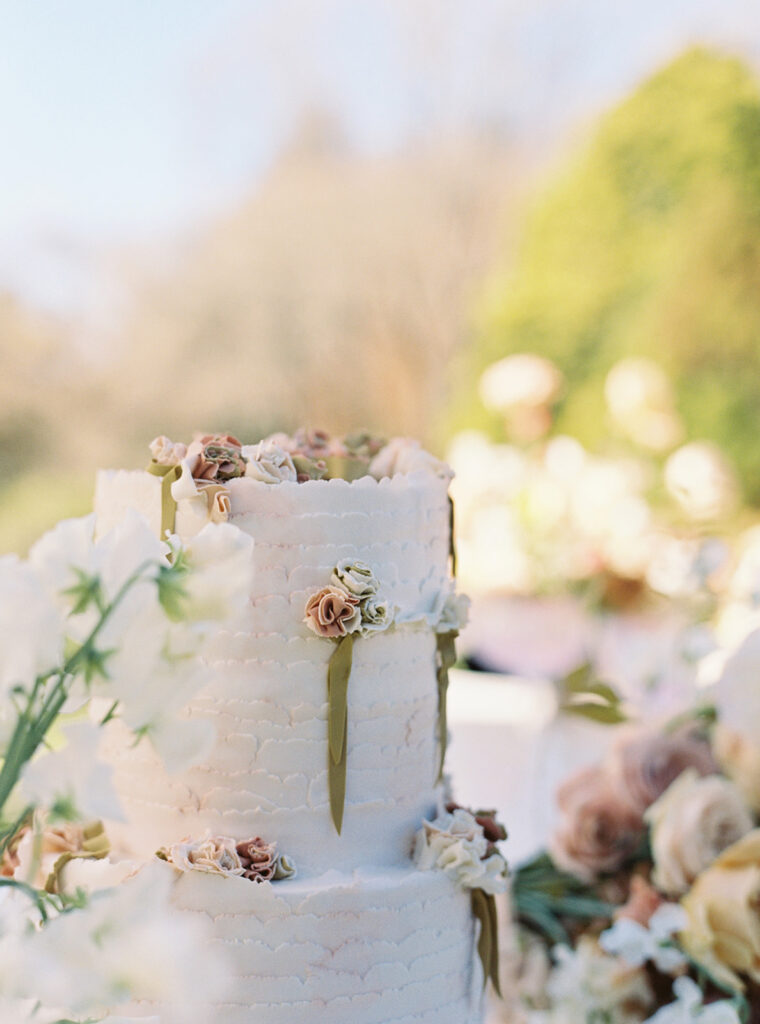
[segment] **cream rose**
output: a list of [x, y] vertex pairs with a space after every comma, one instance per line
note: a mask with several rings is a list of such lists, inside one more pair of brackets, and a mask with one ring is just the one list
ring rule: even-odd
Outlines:
[[453, 588], [441, 594], [436, 608], [434, 612], [434, 625], [437, 633], [458, 632], [466, 626], [469, 616], [470, 598], [463, 594], [457, 594]]
[[186, 456], [187, 452], [187, 446], [182, 443], [174, 443], [167, 437], [162, 435], [153, 439], [149, 446], [152, 458], [157, 464], [167, 466], [172, 466], [180, 464]]
[[494, 894], [506, 891], [507, 883], [506, 863], [501, 855], [490, 847], [483, 830], [472, 814], [462, 808], [450, 813], [444, 813], [432, 822], [425, 821], [415, 840], [414, 860], [420, 870], [441, 869], [463, 888], [478, 888], [490, 894]]
[[747, 976], [756, 983], [760, 982], [760, 829], [755, 829], [723, 852], [711, 866], [699, 876], [689, 893], [681, 900], [688, 917], [688, 923], [680, 938], [684, 948], [694, 959], [701, 963], [718, 979], [735, 988], [745, 988], [740, 975]]
[[647, 811], [644, 816], [651, 828], [651, 847], [655, 866], [653, 881], [660, 890], [671, 897], [683, 895], [697, 876], [715, 860], [721, 852], [752, 830], [753, 822], [738, 789], [729, 780], [717, 775], [702, 777], [693, 768], [685, 771]]
[[408, 474], [420, 471], [428, 472], [445, 479], [452, 479], [453, 473], [447, 464], [437, 459], [423, 448], [417, 440], [403, 437], [391, 439], [378, 453], [369, 464], [369, 474], [379, 480], [385, 477], [391, 477], [397, 474]]
[[361, 602], [361, 613], [362, 617], [361, 630], [365, 635], [386, 630], [392, 625], [395, 611], [394, 607], [388, 600], [374, 594]]
[[245, 472], [245, 476], [269, 484], [274, 484], [282, 482], [295, 482], [297, 478], [296, 470], [290, 453], [273, 441], [264, 440], [255, 445], [242, 447], [242, 452], [247, 461]]
[[344, 588], [352, 595], [362, 600], [376, 594], [378, 589], [378, 582], [372, 569], [368, 564], [358, 560], [344, 559], [338, 563], [332, 574], [331, 581], [333, 585]]
[[361, 612], [359, 600], [341, 587], [327, 586], [310, 597], [306, 604], [304, 622], [319, 636], [336, 639], [359, 630], [361, 626]]
[[181, 872], [198, 871], [207, 873], [238, 876], [243, 875], [245, 870], [237, 853], [234, 838], [205, 836], [201, 839], [184, 841], [160, 850], [157, 855]]

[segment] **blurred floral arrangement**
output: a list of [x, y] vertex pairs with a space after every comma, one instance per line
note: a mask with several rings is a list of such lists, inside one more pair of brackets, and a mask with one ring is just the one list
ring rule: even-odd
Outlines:
[[511, 899], [520, 931], [521, 965], [518, 971], [523, 1018], [531, 1024], [589, 1024], [593, 1022], [747, 1024], [760, 1014], [760, 826], [760, 630], [755, 629], [723, 659], [720, 671], [699, 705], [658, 727], [625, 727], [602, 759], [569, 777], [558, 790], [559, 820], [546, 851], [515, 871]]
[[93, 517], [63, 522], [34, 545], [26, 562], [11, 556], [0, 559], [0, 634], [3, 638], [0, 683], [0, 1018], [7, 1024], [91, 1021], [129, 999], [165, 999], [170, 1005], [182, 993], [181, 1020], [196, 1021], [194, 1004], [224, 986], [226, 969], [208, 951], [202, 926], [173, 910], [168, 899], [172, 874], [157, 863], [139, 869], [129, 862], [112, 863], [101, 818], [122, 816], [108, 767], [98, 756], [102, 727], [118, 716], [138, 741], [150, 741], [170, 769], [186, 765], [201, 757], [214, 737], [181, 716], [182, 709], [205, 682], [200, 656], [218, 623], [233, 621], [248, 600], [251, 559], [251, 540], [229, 524], [209, 525], [186, 545], [161, 542], [136, 513], [102, 538], [95, 538]]
[[[549, 677], [567, 683], [567, 702], [610, 722], [624, 718], [611, 695], [645, 713], [670, 711], [693, 699], [701, 659], [754, 613], [760, 597], [760, 530], [741, 507], [736, 477], [727, 459], [714, 444], [685, 440], [668, 379], [659, 365], [644, 359], [625, 359], [610, 370], [604, 388], [611, 440], [609, 452], [592, 453], [573, 437], [551, 435], [554, 411], [562, 398], [563, 380], [557, 367], [542, 357], [523, 354], [506, 357], [486, 370], [479, 385], [483, 404], [503, 419], [505, 442], [496, 444], [478, 432], [463, 432], [452, 441], [448, 457], [456, 474], [452, 487], [457, 516], [459, 578], [476, 600], [463, 646], [475, 667], [521, 675]], [[600, 679], [607, 685], [590, 701], [585, 699]]]

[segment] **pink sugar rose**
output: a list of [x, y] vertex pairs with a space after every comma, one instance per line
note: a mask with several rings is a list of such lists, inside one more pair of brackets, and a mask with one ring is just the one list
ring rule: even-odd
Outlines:
[[331, 638], [339, 638], [360, 629], [361, 623], [361, 614], [359, 598], [349, 594], [343, 587], [326, 586], [309, 598], [306, 605], [304, 622], [319, 636]]

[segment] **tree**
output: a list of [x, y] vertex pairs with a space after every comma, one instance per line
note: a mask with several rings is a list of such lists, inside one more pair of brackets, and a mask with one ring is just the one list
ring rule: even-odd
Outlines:
[[760, 280], [760, 89], [752, 72], [738, 60], [693, 48], [642, 84], [632, 95], [604, 117], [586, 147], [563, 171], [529, 216], [512, 273], [494, 275], [481, 302], [479, 336], [470, 372], [470, 421], [474, 378], [489, 362], [514, 351], [533, 351], [554, 359], [567, 377], [567, 390], [559, 412], [558, 428], [576, 433], [585, 443], [598, 444], [603, 435], [602, 378], [619, 357], [634, 354], [657, 358], [675, 377], [679, 408], [690, 436], [710, 438], [720, 444], [738, 466], [748, 498], [760, 504]]

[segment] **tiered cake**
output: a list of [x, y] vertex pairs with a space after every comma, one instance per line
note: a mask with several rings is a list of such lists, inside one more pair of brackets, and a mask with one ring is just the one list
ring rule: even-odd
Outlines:
[[[473, 917], [470, 894], [443, 871], [422, 870], [411, 860], [416, 832], [437, 813], [439, 763], [438, 734], [440, 661], [436, 633], [447, 597], [452, 598], [448, 472], [416, 446], [396, 446], [387, 475], [321, 479], [297, 457], [283, 459], [271, 480], [273, 444], [248, 448], [248, 474], [223, 479], [224, 499], [204, 502], [208, 517], [198, 513], [204, 482], [175, 481], [172, 526], [181, 537], [196, 532], [215, 509], [254, 538], [254, 580], [247, 623], [238, 631], [218, 637], [212, 682], [190, 708], [190, 716], [213, 721], [218, 739], [206, 762], [178, 776], [169, 776], [147, 746], [113, 742], [116, 782], [129, 821], [120, 838], [136, 856], [151, 857], [158, 848], [206, 834], [240, 840], [262, 836], [297, 866], [297, 876], [264, 883], [191, 871], [177, 876], [176, 903], [212, 918], [215, 940], [233, 960], [235, 980], [225, 1001], [208, 1009], [208, 1020], [221, 1024], [291, 1024], [295, 1021], [360, 1024], [474, 1024], [481, 1020], [482, 970], [475, 948], [479, 927]], [[356, 632], [349, 682], [344, 811], [340, 835], [332, 817], [328, 779], [327, 670], [337, 644], [304, 621], [308, 599], [329, 584], [337, 565], [370, 565], [393, 617], [389, 628]], [[99, 533], [110, 529], [130, 507], [144, 514], [159, 532], [166, 528], [166, 480], [147, 472], [105, 471], [99, 475], [95, 505]], [[147, 1005], [130, 1011], [136, 1019], [157, 1012]]]

